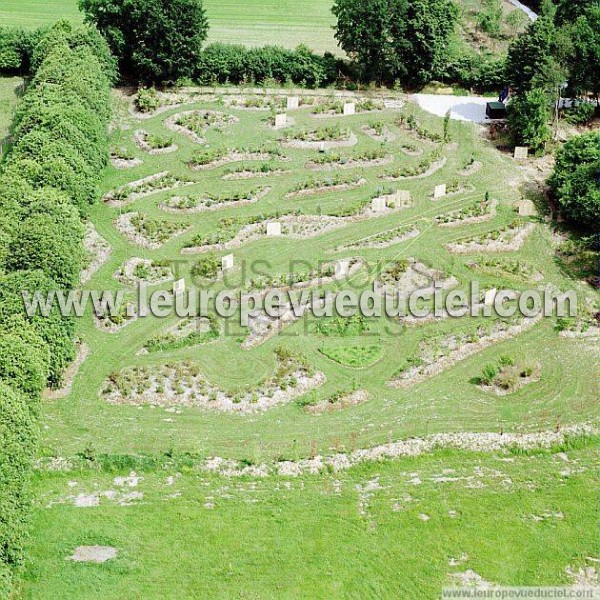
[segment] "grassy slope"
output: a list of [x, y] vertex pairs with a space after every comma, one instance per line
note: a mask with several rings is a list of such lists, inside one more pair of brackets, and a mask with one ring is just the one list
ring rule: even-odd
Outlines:
[[[419, 458], [364, 466], [344, 473], [298, 479], [230, 480], [186, 471], [180, 477], [172, 470], [145, 473], [137, 488], [118, 488], [107, 473], [81, 472], [41, 475], [36, 486], [39, 502], [24, 589], [25, 599], [135, 598], [438, 598], [442, 587], [458, 583], [450, 575], [472, 569], [490, 583], [509, 585], [566, 585], [571, 582], [564, 569], [592, 566], [585, 557], [597, 555], [597, 469], [600, 465], [597, 450], [589, 448], [570, 451], [567, 458], [556, 455], [517, 456], [440, 453]], [[125, 508], [114, 500], [102, 499], [99, 508], [74, 508], [65, 498], [74, 494], [113, 490], [118, 493], [141, 492], [144, 498]], [[113, 545], [119, 552], [117, 559], [103, 565], [78, 564], [65, 560], [78, 545]], [[449, 566], [449, 559], [464, 557], [460, 566]], [[359, 487], [370, 487], [372, 491], [361, 494]], [[173, 485], [167, 485], [167, 476], [175, 476]]]
[[[332, 30], [335, 21], [330, 12], [331, 0], [307, 0], [300, 2], [289, 0], [204, 0], [211, 27], [208, 40], [251, 45], [277, 44], [292, 48], [302, 43], [318, 52], [339, 52]], [[8, 25], [17, 25], [31, 28], [50, 24], [59, 19], [81, 20], [76, 0], [4, 0], [0, 5], [0, 23]], [[463, 12], [462, 26], [459, 34], [471, 45], [497, 51], [506, 50], [506, 39], [494, 40], [476, 30], [476, 15], [481, 5], [480, 0], [457, 0]], [[516, 9], [505, 0], [503, 4], [505, 15]], [[515, 33], [504, 24], [502, 34], [510, 38]]]
[[[329, 8], [331, 4], [329, 0], [307, 0], [301, 3], [290, 0], [248, 0], [234, 1], [206, 0], [204, 3], [211, 26], [209, 41], [219, 41], [252, 45], [276, 44], [292, 48], [302, 43], [319, 52], [333, 51], [337, 48], [331, 27], [334, 21]], [[4, 25], [16, 25], [30, 28], [51, 24], [60, 18], [75, 21], [82, 20], [75, 0], [3, 0], [0, 6], [0, 22]]]
[[[472, 324], [461, 320], [402, 330], [395, 323], [376, 323], [370, 339], [384, 350], [383, 358], [367, 369], [359, 370], [339, 365], [318, 352], [322, 344], [336, 339], [304, 333], [301, 322], [254, 350], [240, 350], [237, 331], [209, 346], [135, 356], [146, 340], [173, 322], [150, 318], [138, 320], [114, 336], [97, 331], [89, 317], [80, 322], [80, 334], [91, 347], [91, 357], [83, 364], [70, 397], [47, 405], [46, 444], [51, 452], [75, 453], [88, 446], [107, 452], [157, 452], [167, 447], [240, 458], [248, 457], [305, 456], [313, 446], [326, 453], [331, 446], [355, 444], [365, 446], [403, 436], [450, 430], [477, 430], [552, 427], [558, 422], [576, 422], [597, 416], [598, 362], [594, 342], [560, 340], [548, 321], [511, 341], [490, 348], [423, 383], [401, 391], [386, 386], [403, 357], [410, 355], [424, 336], [439, 331], [452, 331]], [[422, 229], [421, 237], [384, 250], [361, 252], [370, 261], [415, 256], [458, 277], [465, 285], [474, 275], [465, 265], [471, 258], [451, 255], [440, 246], [444, 241], [497, 228], [515, 218], [510, 205], [519, 195], [507, 182], [520, 176], [513, 163], [482, 143], [475, 128], [467, 124], [452, 123], [452, 134], [459, 148], [446, 150], [447, 166], [429, 178], [390, 184], [392, 188], [410, 189], [416, 206], [397, 214], [353, 224], [310, 241], [262, 240], [247, 244], [234, 251], [237, 261], [268, 260], [270, 274], [288, 272], [290, 260], [303, 260], [312, 266], [345, 254], [331, 254], [333, 247], [403, 223], [417, 223]], [[249, 418], [183, 408], [177, 415], [149, 407], [109, 405], [97, 394], [109, 373], [126, 365], [149, 365], [188, 359], [198, 362], [210, 381], [232, 391], [270, 376], [275, 368], [274, 349], [283, 342], [302, 351], [310, 363], [327, 375], [327, 384], [317, 392], [322, 399], [357, 384], [372, 393], [373, 399], [360, 407], [314, 417], [292, 404]], [[180, 249], [195, 233], [210, 231], [223, 216], [254, 215], [292, 208], [307, 214], [328, 213], [366, 197], [383, 185], [376, 175], [390, 167], [364, 169], [369, 185], [353, 191], [285, 201], [282, 197], [296, 182], [327, 175], [308, 173], [301, 168], [311, 152], [290, 150], [292, 174], [277, 178], [227, 182], [220, 180], [225, 168], [198, 173], [199, 185], [184, 189], [183, 194], [245, 189], [268, 183], [273, 190], [256, 204], [184, 217], [166, 214], [156, 207], [169, 193], [157, 194], [127, 206], [126, 211], [140, 209], [161, 219], [185, 219], [194, 225], [190, 231], [154, 252], [130, 245], [113, 227], [120, 210], [100, 204], [93, 208], [93, 219], [100, 233], [112, 244], [114, 253], [89, 286], [93, 289], [118, 289], [112, 273], [131, 256], [179, 260], [181, 273], [189, 282], [194, 257], [180, 255]], [[469, 381], [500, 354], [508, 354], [521, 361], [534, 361], [544, 364], [542, 380], [502, 399], [481, 391]], [[103, 190], [167, 169], [190, 177], [186, 163], [196, 146], [178, 134], [179, 153], [153, 157], [136, 150], [146, 163], [130, 172], [109, 169]], [[498, 216], [492, 222], [443, 230], [431, 225], [431, 217], [480, 199], [487, 190], [501, 202]], [[536, 265], [548, 282], [567, 288], [574, 284], [561, 273], [549, 251], [550, 231], [541, 224], [515, 256]], [[235, 126], [235, 138], [209, 132], [208, 139], [213, 146], [253, 144], [278, 137], [263, 123], [264, 113], [237, 111], [242, 123]], [[451, 196], [435, 203], [428, 198], [435, 184], [456, 179], [456, 171], [474, 154], [485, 166], [468, 180], [476, 187], [473, 193]], [[136, 125], [165, 136], [163, 122], [169, 112]], [[482, 277], [480, 281], [502, 287], [527, 287], [525, 283], [498, 277]], [[429, 129], [441, 131], [441, 120], [409, 106]], [[298, 124], [313, 128], [325, 124], [304, 111], [294, 113]], [[414, 163], [421, 159], [404, 156], [393, 143], [389, 149], [396, 152], [396, 165]], [[413, 139], [392, 126], [397, 113], [391, 111], [382, 117], [403, 141]], [[132, 128], [115, 135], [114, 142], [135, 148], [131, 142]], [[373, 117], [358, 115], [345, 121], [356, 131]], [[363, 134], [351, 154], [378, 145]], [[361, 341], [342, 337], [340, 344]], [[239, 274], [229, 285], [239, 286]]]

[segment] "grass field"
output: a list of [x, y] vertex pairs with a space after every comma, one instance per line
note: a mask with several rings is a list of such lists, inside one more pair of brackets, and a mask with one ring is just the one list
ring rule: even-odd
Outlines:
[[[233, 1], [205, 0], [204, 4], [210, 22], [209, 43], [216, 41], [254, 46], [269, 44], [293, 48], [302, 43], [317, 52], [340, 52], [333, 34], [334, 18], [330, 11], [332, 0], [306, 0], [302, 3], [289, 0], [247, 0]], [[0, 22], [5, 25], [13, 25], [31, 28], [51, 24], [60, 18], [76, 22], [82, 20], [75, 0], [25, 0], [21, 3], [14, 0], [4, 0], [0, 6]], [[496, 40], [477, 31], [476, 17], [481, 8], [481, 0], [458, 0], [463, 11], [461, 35], [468, 43], [478, 48], [497, 51], [506, 49], [507, 41], [515, 34], [515, 30], [504, 24], [502, 28], [502, 38]], [[505, 0], [503, 4], [505, 16], [516, 9]]]
[[[561, 338], [551, 318], [476, 352], [407, 387], [389, 386], [406, 360], [431, 343], [439, 350], [446, 339], [463, 340], [485, 319], [449, 319], [410, 326], [398, 320], [302, 319], [255, 347], [244, 349], [250, 331], [238, 324], [201, 343], [181, 342], [149, 351], [152, 339], [185, 324], [176, 317], [136, 319], [114, 333], [99, 329], [90, 312], [78, 322], [78, 336], [90, 349], [65, 396], [45, 401], [42, 458], [35, 483], [37, 507], [23, 591], [24, 598], [293, 598], [437, 598], [441, 588], [474, 577], [505, 585], [568, 585], [597, 553], [597, 438], [582, 440], [541, 452], [495, 451], [483, 454], [446, 450], [384, 462], [365, 462], [349, 469], [288, 477], [277, 470], [282, 463], [368, 448], [396, 440], [442, 432], [533, 432], [598, 421], [600, 371], [598, 338]], [[528, 175], [484, 139], [476, 125], [450, 121], [448, 142], [440, 142], [444, 122], [407, 101], [401, 109], [370, 105], [378, 110], [349, 116], [318, 116], [333, 100], [304, 94], [301, 109], [287, 111], [294, 122], [281, 131], [273, 131], [271, 110], [255, 110], [264, 100], [251, 96], [195, 96], [180, 92], [178, 106], [165, 106], [145, 119], [131, 113], [133, 98], [115, 93], [112, 163], [101, 187], [106, 200], [91, 208], [90, 219], [112, 252], [84, 288], [134, 291], [123, 277], [130, 259], [147, 259], [158, 269], [169, 267], [190, 286], [199, 283], [191, 270], [207, 253], [219, 258], [233, 252], [236, 268], [222, 280], [202, 283], [215, 289], [273, 287], [301, 260], [305, 272], [344, 257], [397, 266], [412, 257], [465, 285], [475, 277], [483, 287], [524, 289], [541, 283], [576, 289], [581, 299], [599, 297], [586, 283], [569, 279], [556, 257], [557, 239], [541, 217], [519, 219], [529, 233], [521, 247], [505, 252], [452, 253], [446, 245], [469, 236], [495, 240], [516, 219], [515, 206]], [[246, 389], [259, 390], [281, 370], [276, 355], [282, 346], [325, 377], [323, 384], [265, 411], [235, 414], [182, 403], [190, 383], [187, 363], [213, 387], [241, 402]], [[223, 243], [238, 235], [247, 219], [268, 215], [275, 222], [288, 214], [314, 218], [315, 223], [337, 216], [341, 226], [306, 239], [263, 237], [193, 255], [181, 252], [218, 230], [225, 231]], [[501, 356], [539, 371], [539, 376], [503, 397], [478, 386], [478, 375]], [[167, 171], [183, 186], [128, 199], [116, 192], [124, 185]], [[118, 557], [103, 564], [79, 564], [66, 560], [78, 546], [116, 547]], [[315, 131], [333, 139], [350, 139], [355, 145], [326, 151], [283, 143]], [[130, 212], [142, 213], [150, 226], [137, 232], [165, 243], [150, 249], [117, 225]], [[409, 204], [388, 206], [384, 214], [366, 212], [372, 197], [410, 191]], [[197, 130], [205, 142], [194, 141], [182, 125], [188, 111], [222, 120]], [[469, 221], [469, 210], [487, 195], [496, 209], [480, 221]], [[375, 275], [363, 266], [351, 275], [351, 285], [365, 290]], [[174, 375], [149, 397], [142, 393], [169, 364]], [[262, 285], [243, 266], [262, 260]], [[501, 260], [486, 271], [473, 272], [473, 260]], [[454, 192], [433, 201], [434, 186], [444, 183]], [[170, 148], [167, 154], [151, 154], [141, 141]], [[458, 211], [466, 220], [449, 227], [439, 224]], [[399, 172], [424, 172], [419, 178], [383, 179]], [[396, 242], [392, 233], [399, 229], [419, 233]], [[249, 469], [243, 476], [226, 476], [228, 466]], [[361, 402], [344, 404], [344, 398], [358, 389]], [[332, 191], [319, 187], [326, 183], [351, 182]], [[225, 474], [209, 472], [210, 456]], [[201, 171], [190, 168], [192, 161], [206, 163]], [[171, 282], [156, 284], [152, 289], [171, 289]], [[147, 267], [129, 273], [148, 277]], [[254, 200], [240, 204], [234, 199], [254, 196]], [[388, 241], [369, 249], [372, 239]], [[173, 206], [196, 206], [194, 213]], [[169, 237], [183, 223], [184, 233]], [[388, 141], [372, 138], [379, 130]]]
[[[193, 467], [173, 464], [170, 468], [136, 472], [139, 482], [131, 479], [124, 485], [113, 478], [128, 471], [101, 472], [94, 468], [62, 474], [45, 473], [36, 484], [38, 503], [24, 592], [24, 598], [103, 598], [107, 600], [122, 598], [439, 598], [443, 586], [461, 585], [472, 571], [487, 582], [503, 585], [572, 585], [572, 574], [595, 565], [587, 557], [597, 556], [598, 451], [590, 447], [571, 450], [567, 454], [487, 455], [440, 452], [423, 457], [365, 466], [350, 472], [296, 479], [225, 479], [195, 472]], [[103, 565], [79, 564], [66, 560], [80, 545], [103, 545], [118, 548], [117, 558]], [[75, 498], [88, 494], [101, 496], [97, 507], [81, 508], [74, 506]], [[133, 492], [135, 499], [122, 500]]]
[[[218, 0], [206, 0], [204, 3], [210, 23], [209, 42], [219, 41], [238, 44], [255, 45], [273, 44], [293, 48], [300, 44], [305, 44], [317, 52], [336, 51], [337, 47], [331, 26], [335, 23], [329, 9], [331, 5], [330, 0], [307, 0], [301, 3], [288, 0], [246, 0], [222, 2]], [[0, 5], [0, 23], [31, 28], [52, 24], [59, 19], [66, 19], [75, 22], [82, 20], [75, 0], [26, 0], [19, 2], [12, 0], [4, 0]]]

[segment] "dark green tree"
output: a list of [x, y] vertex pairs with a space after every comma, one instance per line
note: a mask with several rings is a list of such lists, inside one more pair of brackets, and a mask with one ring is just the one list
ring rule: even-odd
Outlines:
[[541, 150], [552, 135], [548, 124], [550, 117], [550, 105], [548, 97], [542, 89], [534, 89], [514, 98], [508, 105], [507, 117], [510, 130], [515, 144], [528, 146], [536, 150]]
[[556, 29], [553, 21], [554, 15], [551, 13], [541, 15], [535, 22], [530, 24], [526, 31], [513, 42], [509, 49], [506, 67], [507, 82], [517, 94], [522, 94], [532, 89], [535, 85], [539, 85], [540, 74], [552, 73], [555, 65], [554, 54], [556, 35]]
[[208, 34], [208, 23], [201, 0], [79, 0], [80, 9], [85, 12], [87, 21], [95, 24], [106, 39], [114, 55], [118, 58], [121, 74], [149, 83], [173, 82], [183, 77], [191, 77], [198, 61], [203, 43]]
[[557, 153], [555, 169], [549, 181], [550, 187], [553, 195], [559, 204], [562, 215], [570, 222], [576, 226], [588, 228], [595, 232], [600, 232], [600, 132], [593, 132], [571, 138]]
[[458, 9], [452, 0], [367, 0], [361, 3], [350, 0], [334, 0], [333, 13], [337, 17], [336, 34], [337, 43], [359, 64], [363, 79], [381, 82], [399, 79], [414, 84], [424, 83], [443, 71], [449, 59], [449, 43], [458, 18]]

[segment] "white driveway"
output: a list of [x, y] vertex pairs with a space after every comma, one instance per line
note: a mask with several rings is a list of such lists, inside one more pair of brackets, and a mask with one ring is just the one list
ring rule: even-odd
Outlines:
[[464, 96], [425, 94], [414, 94], [411, 97], [422, 109], [438, 116], [443, 117], [450, 111], [450, 119], [480, 123], [486, 122], [486, 103], [492, 101], [497, 101], [498, 97]]

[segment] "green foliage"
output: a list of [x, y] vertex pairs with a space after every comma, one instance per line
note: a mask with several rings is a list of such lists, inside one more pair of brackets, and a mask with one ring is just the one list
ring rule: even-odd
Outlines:
[[[590, 7], [587, 12], [576, 20], [571, 27], [567, 27], [568, 34], [572, 42], [572, 52], [568, 59], [570, 72], [569, 81], [571, 87], [576, 93], [581, 94], [587, 91], [591, 92], [597, 98], [600, 94], [600, 2], [596, 2], [594, 8]], [[588, 6], [595, 3], [587, 2]]]
[[5, 74], [28, 73], [30, 68], [32, 56], [36, 45], [44, 33], [44, 29], [38, 29], [31, 31], [27, 31], [16, 28], [12, 28], [0, 27], [0, 73]]
[[219, 260], [216, 254], [210, 253], [197, 260], [192, 267], [191, 272], [192, 276], [204, 279], [210, 279], [217, 276], [219, 269]]
[[500, 37], [501, 29], [501, 23], [503, 15], [502, 5], [500, 0], [483, 0], [483, 9], [478, 13], [477, 22], [479, 29], [493, 37], [497, 38]]
[[0, 379], [9, 382], [12, 387], [32, 397], [39, 396], [46, 384], [49, 372], [49, 350], [43, 339], [37, 334], [33, 326], [29, 324], [21, 317], [16, 317], [4, 323], [0, 331]]
[[256, 48], [218, 43], [214, 43], [206, 47], [200, 55], [196, 70], [195, 79], [202, 84], [220, 84], [262, 83], [274, 80], [282, 84], [287, 82], [312, 87], [329, 84], [335, 81], [340, 63], [330, 54], [320, 56], [313, 53], [306, 47], [300, 46], [294, 50], [273, 46], [267, 46]]
[[85, 12], [87, 21], [95, 24], [106, 39], [113, 53], [118, 59], [121, 73], [144, 82], [174, 82], [181, 78], [191, 77], [197, 64], [202, 45], [208, 33], [208, 23], [201, 0], [80, 0], [79, 5], [81, 10]]
[[557, 152], [555, 169], [549, 181], [552, 192], [558, 202], [562, 215], [574, 225], [589, 228], [593, 231], [599, 231], [600, 215], [600, 132], [592, 132], [571, 139]]
[[553, 58], [556, 36], [556, 29], [551, 15], [542, 15], [534, 22], [530, 24], [525, 33], [518, 37], [511, 45], [509, 49], [506, 70], [507, 81], [516, 93], [522, 94], [533, 88], [535, 78], [540, 74], [550, 71], [554, 62]]
[[363, 79], [390, 82], [398, 79], [414, 83], [423, 83], [432, 79], [436, 73], [442, 72], [448, 62], [448, 46], [458, 18], [458, 9], [452, 0], [371, 0], [360, 2], [349, 0], [335, 0], [332, 10], [337, 19], [336, 38], [339, 44], [358, 64]]
[[[13, 127], [13, 137], [17, 141], [6, 158], [0, 178], [1, 217], [0, 222], [0, 272], [4, 273], [0, 283], [0, 381], [0, 410], [0, 596], [7, 597], [13, 569], [20, 564], [28, 504], [26, 490], [36, 443], [37, 409], [41, 392], [49, 384], [59, 384], [65, 366], [73, 357], [73, 322], [53, 309], [48, 317], [29, 317], [25, 314], [22, 291], [47, 293], [62, 287], [68, 289], [76, 285], [82, 265], [84, 231], [79, 212], [96, 199], [96, 185], [108, 154], [106, 130], [110, 113], [110, 82], [114, 76], [114, 66], [106, 44], [98, 33], [88, 28], [74, 30], [67, 23], [59, 23], [31, 50], [21, 55], [19, 65], [12, 54], [12, 68], [27, 69], [24, 56], [36, 72], [19, 107]], [[0, 35], [0, 62], [6, 55], [2, 29]]]
[[30, 496], [28, 486], [37, 440], [37, 427], [31, 400], [4, 381], [0, 381], [0, 488], [1, 492], [0, 497], [0, 598], [8, 597], [11, 579], [11, 571], [21, 564], [23, 547], [26, 539], [27, 517], [30, 506]]
[[548, 123], [550, 117], [549, 100], [545, 92], [540, 89], [534, 89], [521, 96], [515, 97], [508, 106], [507, 115], [508, 122], [514, 141], [517, 145], [525, 145], [537, 150], [542, 149], [551, 136], [551, 132]]

